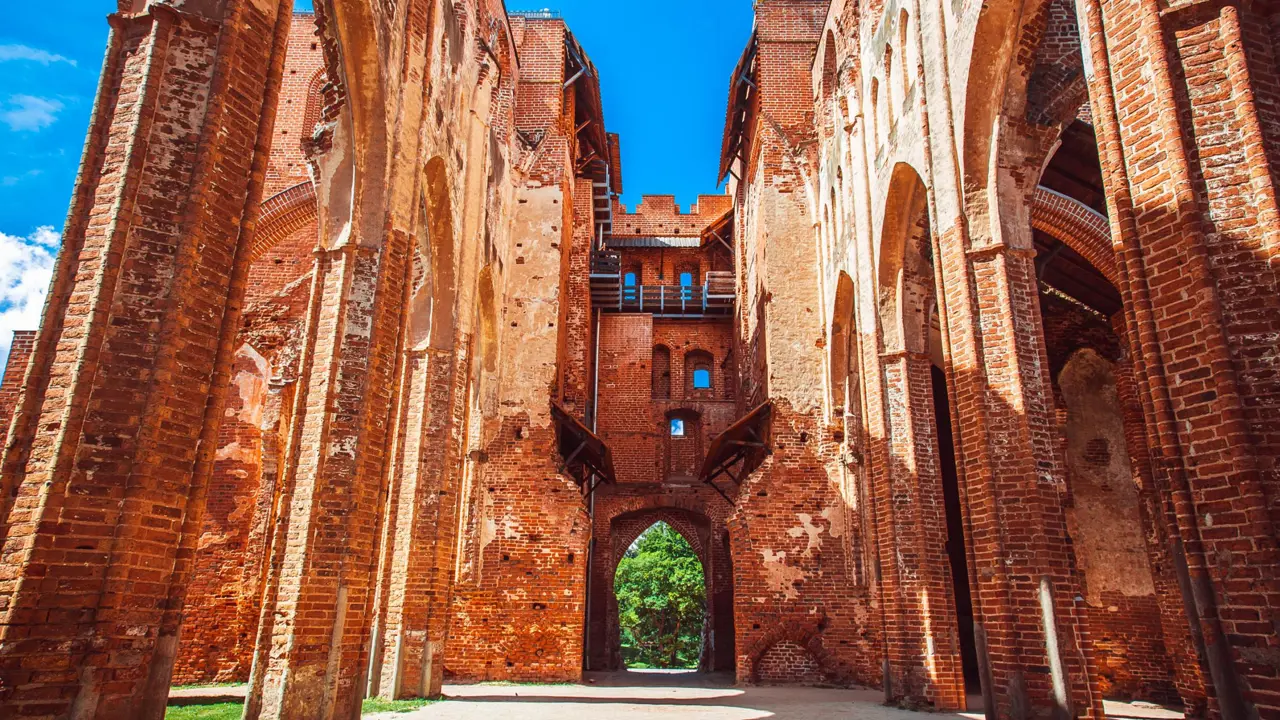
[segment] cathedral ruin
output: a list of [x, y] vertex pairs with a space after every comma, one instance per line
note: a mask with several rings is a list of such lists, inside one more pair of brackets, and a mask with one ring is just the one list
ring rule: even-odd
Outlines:
[[248, 720], [357, 718], [363, 697], [433, 697], [447, 680], [568, 682], [621, 665], [614, 571], [626, 547], [658, 520], [686, 538], [705, 567], [708, 603], [701, 669], [732, 672], [737, 682], [881, 687], [886, 703], [921, 710], [964, 710], [976, 695], [992, 720], [1102, 718], [1102, 698], [1139, 699], [1184, 708], [1188, 718], [1280, 719], [1280, 4], [1266, 0], [757, 0], [755, 26], [727, 80], [720, 176], [728, 190], [683, 208], [669, 195], [622, 205], [624, 138], [609, 131], [601, 97], [613, 88], [557, 13], [508, 11], [501, 0], [316, 0], [316, 13], [293, 13], [293, 0], [118, 0], [84, 154], [40, 331], [17, 336], [0, 393], [6, 437], [0, 474], [0, 718], [161, 719], [171, 683], [248, 682]]

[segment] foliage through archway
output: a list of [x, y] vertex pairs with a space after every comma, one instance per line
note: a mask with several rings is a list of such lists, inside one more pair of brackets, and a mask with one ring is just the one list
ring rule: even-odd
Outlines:
[[628, 668], [697, 669], [704, 644], [706, 609], [706, 590], [704, 570], [695, 552], [686, 539], [664, 522], [657, 522], [643, 533], [628, 549], [616, 570], [614, 586], [617, 599], [623, 661]]

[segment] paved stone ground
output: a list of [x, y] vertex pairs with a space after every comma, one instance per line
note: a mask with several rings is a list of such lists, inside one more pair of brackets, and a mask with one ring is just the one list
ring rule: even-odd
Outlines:
[[[792, 687], [733, 687], [731, 676], [643, 671], [618, 673], [588, 673], [585, 685], [446, 685], [443, 692], [450, 700], [411, 713], [370, 715], [365, 718], [413, 720], [492, 720], [503, 717], [524, 720], [627, 720], [642, 718], [697, 718], [701, 720], [751, 720], [770, 718], [793, 720], [922, 720], [946, 718], [983, 719], [981, 711], [958, 714], [925, 714], [884, 707], [880, 691]], [[1107, 717], [1149, 720], [1177, 720], [1182, 714], [1150, 706], [1107, 702]]]
[[[766, 718], [793, 720], [934, 720], [945, 718], [984, 720], [980, 710], [956, 714], [926, 714], [883, 707], [880, 691], [793, 687], [733, 687], [732, 676], [664, 671], [631, 671], [618, 673], [588, 673], [583, 685], [445, 685], [444, 693], [448, 700], [410, 713], [383, 713], [364, 715], [365, 720], [619, 720], [647, 718], [697, 718], [701, 720], [754, 720]], [[244, 701], [245, 685], [173, 689], [170, 696], [172, 705]], [[1107, 717], [1140, 720], [1181, 720], [1183, 714], [1143, 703], [1106, 702]]]

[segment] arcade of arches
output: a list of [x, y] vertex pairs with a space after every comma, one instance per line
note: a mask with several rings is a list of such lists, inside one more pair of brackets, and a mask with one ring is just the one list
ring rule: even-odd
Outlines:
[[571, 681], [620, 664], [612, 571], [641, 530], [663, 520], [690, 542], [706, 572], [707, 624], [702, 666], [747, 682], [878, 686], [889, 704], [944, 711], [979, 705], [991, 719], [1101, 717], [1104, 697], [1177, 706], [1190, 717], [1260, 720], [1280, 716], [1280, 12], [1272, 0], [757, 0], [755, 27], [730, 78], [720, 173], [728, 188], [685, 211], [666, 195], [623, 206], [622, 138], [606, 129], [599, 76], [586, 49], [554, 12], [508, 13], [500, 0], [315, 0], [316, 14], [293, 14], [291, 0], [119, 0], [79, 176], [41, 328], [17, 338], [0, 393], [6, 437], [0, 476], [0, 717], [158, 720], [172, 682], [248, 682], [247, 718], [354, 718], [365, 695], [401, 698], [437, 695], [444, 680]]

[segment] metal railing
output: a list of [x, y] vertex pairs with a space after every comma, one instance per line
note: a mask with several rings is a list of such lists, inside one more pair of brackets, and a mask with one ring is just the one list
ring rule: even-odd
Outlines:
[[623, 287], [613, 293], [592, 297], [600, 308], [622, 312], [649, 313], [657, 315], [732, 315], [734, 296], [718, 296], [708, 293], [705, 287], [689, 286], [652, 286], [642, 285]]
[[623, 278], [621, 253], [610, 251], [596, 251], [591, 254], [590, 285], [593, 306], [607, 312], [630, 312], [677, 316], [706, 315], [732, 315], [736, 296], [736, 291], [733, 273], [726, 271], [709, 271], [702, 286], [662, 285], [627, 285]]
[[539, 10], [528, 10], [508, 11], [508, 16], [515, 16], [530, 19], [561, 19], [562, 15], [560, 11], [548, 9], [543, 9]]

